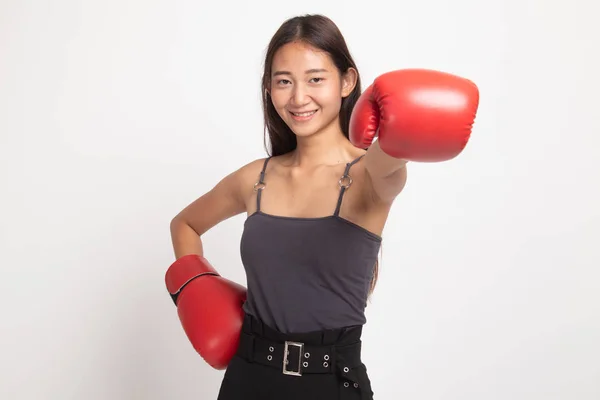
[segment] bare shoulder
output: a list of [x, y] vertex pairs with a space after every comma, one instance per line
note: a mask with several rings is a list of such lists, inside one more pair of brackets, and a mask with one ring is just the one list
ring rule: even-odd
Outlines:
[[253, 192], [254, 182], [259, 174], [265, 159], [264, 158], [251, 161], [239, 167], [222, 178], [208, 191], [195, 200], [178, 213], [173, 220], [176, 222], [183, 222], [190, 226], [200, 235], [207, 231], [217, 224], [229, 218], [247, 211], [247, 198]]
[[258, 158], [260, 159], [255, 159], [243, 165], [238, 169], [234, 172], [241, 183], [246, 182], [250, 179], [251, 180], [255, 180], [260, 173], [262, 169], [265, 162], [266, 158]]
[[260, 158], [251, 161], [244, 165], [236, 172], [238, 175], [238, 182], [240, 185], [240, 190], [243, 197], [247, 197], [247, 195], [253, 192], [255, 183], [259, 181], [260, 174], [267, 158]]

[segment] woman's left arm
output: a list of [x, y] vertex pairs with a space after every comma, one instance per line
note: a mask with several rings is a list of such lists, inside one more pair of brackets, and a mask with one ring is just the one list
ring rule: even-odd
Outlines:
[[374, 196], [379, 200], [385, 203], [391, 203], [401, 192], [405, 186], [407, 178], [407, 160], [395, 158], [390, 156], [383, 151], [379, 145], [379, 141], [377, 139], [369, 148], [364, 157], [366, 171], [371, 184]]

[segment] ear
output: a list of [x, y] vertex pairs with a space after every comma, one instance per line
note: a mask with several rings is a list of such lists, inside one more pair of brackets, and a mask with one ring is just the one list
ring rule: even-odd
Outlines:
[[358, 77], [358, 72], [353, 68], [349, 68], [342, 76], [342, 90], [341, 94], [344, 98], [350, 95], [354, 89], [356, 85]]

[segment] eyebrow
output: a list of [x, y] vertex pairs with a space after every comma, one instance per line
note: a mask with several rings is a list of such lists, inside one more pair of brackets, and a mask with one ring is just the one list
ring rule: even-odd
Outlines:
[[[316, 69], [310, 69], [305, 71], [305, 74], [318, 73], [324, 72], [328, 72], [328, 69], [318, 68]], [[292, 75], [292, 73], [288, 71], [277, 71], [273, 73], [273, 76], [288, 75]]]

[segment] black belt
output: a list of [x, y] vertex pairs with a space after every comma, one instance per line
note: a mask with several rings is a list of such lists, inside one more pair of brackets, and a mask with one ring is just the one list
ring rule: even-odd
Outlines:
[[301, 376], [305, 374], [329, 374], [341, 372], [344, 376], [354, 368], [361, 365], [361, 341], [346, 345], [324, 345], [312, 344], [296, 341], [277, 341], [244, 332], [241, 333], [238, 354], [248, 361], [276, 368], [280, 368], [283, 374]]
[[304, 374], [340, 374], [357, 383], [357, 378], [353, 377], [356, 367], [362, 366], [361, 355], [361, 339], [362, 327], [359, 326], [296, 334], [285, 334], [275, 330], [254, 317], [246, 314], [244, 320], [237, 354], [248, 361], [279, 369], [286, 375], [302, 376]]
[[285, 375], [300, 376], [314, 374], [336, 374], [340, 379], [340, 385], [351, 390], [359, 390], [360, 398], [366, 400], [372, 400], [373, 393], [365, 367], [361, 360], [361, 340], [362, 326], [357, 326], [296, 334], [285, 334], [271, 328], [252, 316], [245, 314], [237, 355], [251, 363], [255, 363], [280, 370]]

